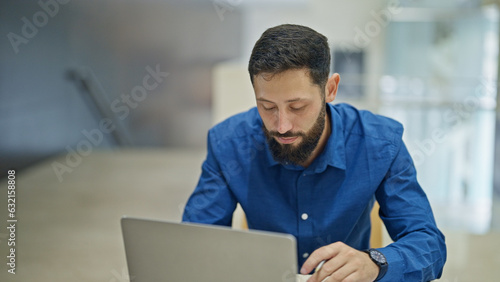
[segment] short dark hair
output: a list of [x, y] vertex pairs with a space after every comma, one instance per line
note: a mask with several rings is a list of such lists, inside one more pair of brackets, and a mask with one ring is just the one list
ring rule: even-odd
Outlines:
[[254, 80], [254, 76], [262, 73], [277, 74], [292, 69], [300, 69], [304, 68], [308, 70], [313, 83], [323, 88], [328, 79], [330, 64], [330, 51], [327, 38], [323, 35], [308, 27], [290, 24], [285, 24], [267, 29], [256, 43], [253, 49], [249, 62], [248, 69], [251, 81], [253, 86]]

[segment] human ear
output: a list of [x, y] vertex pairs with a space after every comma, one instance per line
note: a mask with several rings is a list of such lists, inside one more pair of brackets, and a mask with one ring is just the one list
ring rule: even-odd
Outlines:
[[327, 81], [326, 85], [325, 86], [325, 103], [329, 103], [335, 100], [340, 80], [340, 76], [338, 73], [334, 73]]

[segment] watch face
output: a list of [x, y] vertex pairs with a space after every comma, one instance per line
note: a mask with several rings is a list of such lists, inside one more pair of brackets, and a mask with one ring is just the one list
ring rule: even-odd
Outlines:
[[370, 254], [373, 259], [382, 264], [386, 263], [386, 259], [384, 255], [378, 251], [376, 250], [370, 250]]

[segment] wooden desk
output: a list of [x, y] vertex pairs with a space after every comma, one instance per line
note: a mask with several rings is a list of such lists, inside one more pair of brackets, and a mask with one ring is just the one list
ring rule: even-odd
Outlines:
[[[176, 221], [180, 221], [184, 205], [197, 182], [205, 155], [204, 151], [156, 150], [124, 150], [122, 151], [95, 151], [82, 158], [81, 164], [71, 168], [71, 172], [63, 173], [60, 182], [52, 166], [56, 162], [66, 165], [66, 155], [44, 162], [24, 171], [16, 172], [16, 215], [18, 220], [16, 228], [16, 275], [7, 273], [6, 257], [8, 253], [6, 225], [7, 215], [7, 180], [3, 178], [0, 187], [0, 262], [0, 281], [37, 281], [41, 282], [94, 281], [116, 282], [129, 281], [119, 220], [124, 215]], [[308, 276], [297, 275], [299, 281], [306, 281]]]
[[53, 160], [65, 165], [66, 155], [42, 163], [24, 171], [16, 172], [16, 215], [18, 220], [16, 228], [16, 275], [7, 273], [6, 256], [8, 252], [6, 241], [7, 199], [7, 180], [2, 178], [0, 186], [0, 281], [45, 281], [49, 282], [88, 281], [120, 282], [128, 280], [125, 255], [120, 226], [120, 217], [126, 215], [180, 221], [184, 204], [197, 183], [205, 153], [201, 151], [155, 150], [128, 150], [115, 152], [105, 151], [94, 151], [89, 155], [82, 158], [82, 163], [73, 168], [71, 173], [63, 173], [63, 182], [59, 181], [52, 167]]

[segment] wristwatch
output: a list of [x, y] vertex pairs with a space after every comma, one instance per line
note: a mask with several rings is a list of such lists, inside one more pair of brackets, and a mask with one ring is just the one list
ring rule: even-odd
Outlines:
[[388, 265], [387, 261], [385, 257], [382, 253], [375, 249], [370, 249], [363, 251], [368, 254], [372, 261], [378, 266], [379, 266], [379, 273], [377, 277], [374, 281], [378, 281], [383, 278], [383, 277], [386, 273], [388, 269]]

